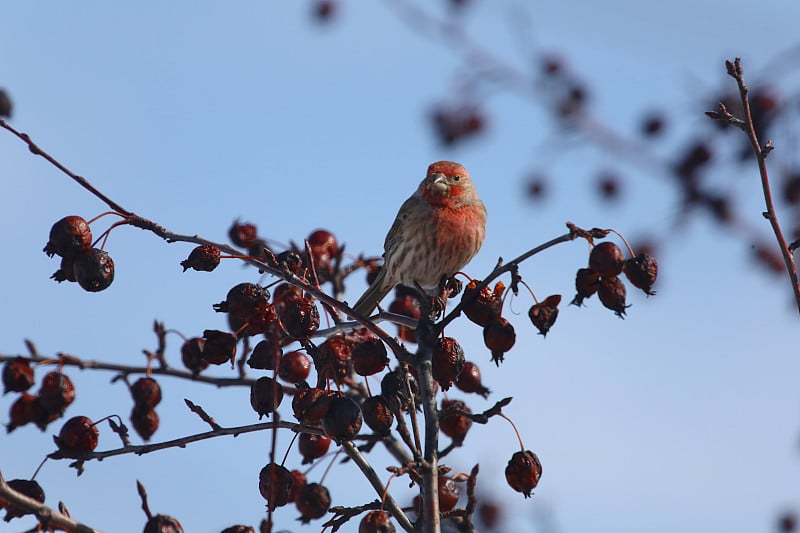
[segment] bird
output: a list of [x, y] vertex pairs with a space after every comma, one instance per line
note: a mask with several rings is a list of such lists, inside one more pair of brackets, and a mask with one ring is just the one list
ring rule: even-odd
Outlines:
[[466, 169], [459, 163], [448, 161], [438, 161], [429, 165], [426, 175], [414, 193], [402, 204], [386, 237], [384, 245], [384, 264], [376, 278], [352, 308], [363, 316], [369, 316], [387, 294], [398, 284], [421, 288], [432, 295], [443, 276], [450, 277], [462, 269], [478, 252], [485, 238], [487, 212]]

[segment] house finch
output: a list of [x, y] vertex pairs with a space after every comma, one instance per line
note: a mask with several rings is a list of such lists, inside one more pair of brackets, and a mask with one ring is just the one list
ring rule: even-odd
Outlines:
[[485, 236], [486, 212], [484, 205], [478, 196], [468, 172], [461, 164], [447, 161], [440, 161], [429, 165], [426, 175], [413, 195], [404, 202], [400, 209], [384, 243], [384, 265], [376, 279], [353, 307], [356, 311], [368, 317], [385, 295], [398, 284], [413, 286], [418, 285], [428, 292], [433, 292], [443, 276], [451, 276], [462, 268], [473, 258], [480, 248]]

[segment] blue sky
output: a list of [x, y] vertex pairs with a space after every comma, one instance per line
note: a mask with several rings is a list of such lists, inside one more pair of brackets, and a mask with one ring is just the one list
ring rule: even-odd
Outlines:
[[[261, 233], [282, 242], [299, 241], [319, 226], [333, 230], [351, 253], [378, 254], [397, 209], [435, 159], [457, 159], [469, 169], [489, 212], [486, 244], [466, 271], [480, 278], [500, 257], [510, 258], [563, 232], [566, 220], [585, 226], [613, 227], [633, 239], [645, 234], [661, 242], [661, 276], [654, 299], [631, 293], [628, 318], [622, 322], [592, 299], [585, 308], [565, 307], [547, 339], [537, 335], [524, 316], [531, 302], [525, 294], [507, 304], [506, 315], [517, 325], [518, 343], [499, 369], [491, 366], [478, 328], [464, 322], [448, 330], [483, 369], [485, 383], [497, 393], [487, 402], [469, 398], [475, 411], [508, 394], [515, 398], [506, 411], [543, 463], [544, 475], [532, 501], [508, 489], [501, 473], [516, 446], [512, 429], [503, 422], [473, 428], [468, 448], [452, 454], [447, 463], [464, 472], [480, 461], [483, 490], [506, 502], [515, 517], [508, 530], [533, 531], [548, 516], [562, 532], [771, 532], [778, 512], [798, 506], [798, 358], [793, 349], [799, 322], [785, 278], [770, 278], [750, 263], [747, 244], [695, 214], [691, 224], [674, 227], [678, 199], [664, 178], [564, 134], [536, 101], [493, 87], [485, 104], [490, 116], [487, 137], [447, 150], [435, 143], [425, 112], [456, 87], [465, 68], [463, 55], [409, 29], [386, 2], [346, 2], [332, 25], [314, 24], [308, 3], [239, 2], [232, 6], [206, 2], [124, 5], [99, 2], [6, 5], [0, 37], [0, 83], [15, 100], [14, 125], [122, 205], [175, 231], [223, 241], [234, 217], [258, 223]], [[642, 108], [667, 109], [675, 138], [707, 127], [702, 96], [729, 83], [721, 61], [739, 54], [753, 75], [775, 55], [795, 44], [800, 7], [789, 2], [722, 1], [651, 3], [619, 0], [590, 6], [577, 2], [478, 2], [460, 23], [476, 42], [520, 69], [529, 68], [536, 53], [557, 52], [590, 83], [594, 111], [622, 133], [634, 132]], [[96, 295], [47, 279], [59, 265], [41, 253], [51, 223], [67, 214], [96, 215], [106, 208], [6, 133], [0, 135], [0, 218], [5, 229], [1, 290], [0, 352], [22, 354], [27, 337], [46, 355], [61, 351], [90, 359], [140, 365], [142, 349], [154, 348], [153, 318], [192, 336], [225, 323], [211, 308], [234, 284], [259, 278], [233, 261], [209, 274], [180, 271], [190, 245], [168, 245], [137, 229], [117, 228], [106, 246], [117, 266], [113, 287]], [[62, 499], [74, 515], [105, 531], [140, 531], [144, 523], [135, 490], [135, 478], [146, 484], [153, 510], [179, 517], [187, 531], [218, 531], [234, 523], [257, 524], [265, 507], [257, 489], [257, 473], [267, 461], [268, 434], [219, 439], [143, 457], [119, 457], [89, 464], [79, 479], [65, 462], [48, 462], [38, 476], [52, 506]], [[182, 404], [185, 397], [203, 406], [223, 425], [254, 423], [246, 391], [220, 391], [164, 378], [159, 441], [206, 429]], [[571, 299], [574, 271], [586, 263], [587, 245], [575, 241], [527, 262], [521, 273], [540, 296], [558, 292]], [[131, 401], [120, 383], [110, 384], [111, 374], [69, 371], [79, 394], [68, 415], [128, 415]], [[52, 444], [58, 422], [44, 434], [29, 426], [0, 437], [0, 466], [6, 478], [29, 477]], [[374, 497], [352, 465], [335, 466], [326, 480], [335, 502], [355, 506]], [[733, 172], [726, 186], [740, 195], [742, 211], [768, 236], [754, 165], [750, 173]], [[620, 166], [627, 178], [624, 203], [610, 207], [591, 194], [595, 170]], [[553, 176], [547, 203], [530, 203], [523, 194], [525, 174], [541, 167]], [[277, 527], [300, 530], [293, 507], [277, 515]], [[115, 436], [101, 431], [100, 449], [118, 446]], [[364, 286], [359, 276], [348, 289], [348, 299], [357, 298]], [[173, 338], [168, 357], [178, 366], [179, 339]], [[778, 150], [792, 150], [791, 139], [774, 138]], [[0, 422], [12, 400], [0, 398]], [[20, 520], [0, 531], [24, 529]]]

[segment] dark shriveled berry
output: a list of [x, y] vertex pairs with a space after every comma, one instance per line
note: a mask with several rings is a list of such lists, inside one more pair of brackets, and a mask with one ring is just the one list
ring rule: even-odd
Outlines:
[[462, 370], [455, 383], [456, 387], [464, 392], [471, 393], [476, 393], [486, 398], [489, 396], [490, 390], [482, 385], [482, 377], [479, 367], [474, 362], [466, 361]]
[[135, 382], [131, 387], [131, 392], [135, 404], [147, 408], [155, 408], [160, 402], [162, 397], [160, 387], [156, 380], [150, 377], [142, 377]]
[[351, 398], [347, 397], [337, 397], [330, 400], [330, 406], [326, 415], [322, 420], [322, 424], [328, 436], [338, 443], [345, 440], [352, 440], [360, 431], [362, 424], [362, 415], [360, 406]]
[[79, 254], [75, 258], [72, 265], [75, 278], [79, 285], [85, 290], [89, 292], [99, 292], [109, 287], [114, 279], [114, 262], [108, 253], [97, 248], [93, 248], [87, 252]]
[[[41, 486], [35, 480], [13, 479], [7, 482], [8, 486], [15, 491], [23, 494], [41, 503], [45, 502], [45, 494]], [[4, 517], [4, 522], [10, 522], [12, 519], [21, 517], [27, 514], [32, 514], [27, 511], [16, 507], [12, 504], [4, 499], [0, 498], [0, 509], [6, 509], [6, 513]]]
[[4, 394], [10, 392], [23, 392], [31, 388], [34, 383], [34, 373], [28, 361], [20, 356], [6, 362], [3, 368], [2, 377], [4, 388]]
[[207, 368], [210, 364], [203, 357], [203, 350], [205, 342], [204, 338], [195, 337], [184, 342], [181, 348], [181, 358], [182, 362], [187, 369], [195, 375], [199, 374], [203, 370]]
[[87, 251], [91, 248], [92, 240], [92, 232], [86, 220], [79, 216], [74, 215], [63, 218], [55, 223], [51, 228], [48, 241], [43, 250], [48, 256], [58, 255], [62, 257], [74, 257], [80, 253]]
[[[269, 302], [270, 294], [267, 289], [256, 284], [250, 283], [240, 283], [229, 290], [226, 296], [226, 300], [212, 306], [216, 312], [228, 312], [228, 320], [232, 329], [242, 335], [249, 336], [267, 332], [277, 319], [277, 315], [274, 306]], [[248, 328], [241, 330], [246, 323]]]
[[544, 337], [556, 321], [558, 314], [558, 306], [561, 300], [561, 295], [551, 295], [544, 300], [532, 306], [529, 310], [528, 315], [532, 323], [539, 331]]
[[303, 486], [296, 495], [295, 504], [301, 515], [299, 519], [303, 524], [309, 523], [313, 519], [318, 519], [325, 515], [330, 507], [331, 499], [328, 489], [322, 485], [315, 483], [311, 483]]
[[212, 271], [219, 265], [221, 252], [217, 246], [208, 244], [195, 247], [190, 253], [187, 259], [180, 263], [184, 272], [190, 268], [199, 271], [204, 271], [208, 272]]
[[[404, 370], [399, 367], [394, 370], [385, 374], [381, 382], [381, 394], [393, 409], [398, 409], [404, 411], [408, 410], [412, 404], [412, 399], [405, 381]], [[407, 376], [412, 394], [416, 397], [419, 392], [419, 387], [416, 378], [412, 375]]]
[[432, 354], [432, 372], [434, 380], [436, 380], [443, 390], [447, 391], [452, 383], [457, 379], [461, 372], [465, 362], [464, 351], [458, 342], [454, 338], [448, 337], [438, 339]]
[[286, 301], [278, 310], [279, 316], [282, 324], [291, 337], [299, 339], [303, 339], [307, 338], [317, 330], [320, 324], [320, 320], [319, 311], [313, 301], [305, 298], [297, 298]]
[[204, 330], [203, 335], [204, 343], [202, 349], [202, 356], [205, 361], [210, 364], [220, 365], [234, 360], [236, 353], [236, 349], [237, 337], [231, 333], [218, 330]]
[[498, 282], [493, 291], [489, 286], [483, 287], [477, 295], [475, 290], [480, 280], [472, 280], [466, 285], [462, 298], [462, 302], [465, 302], [464, 308], [464, 312], [468, 319], [481, 326], [485, 326], [493, 319], [500, 316], [502, 305], [502, 297], [505, 287], [502, 282]]
[[134, 406], [130, 418], [132, 424], [138, 435], [145, 441], [149, 441], [153, 434], [155, 433], [159, 426], [160, 420], [158, 415], [154, 409], [141, 406]]
[[64, 281], [75, 282], [77, 281], [75, 275], [73, 265], [74, 257], [70, 256], [71, 257], [63, 257], [61, 260], [59, 269], [51, 275], [51, 278], [60, 283]]
[[42, 381], [39, 392], [39, 402], [46, 412], [55, 414], [62, 415], [66, 409], [75, 400], [75, 389], [69, 377], [61, 372], [54, 371], [45, 375]]
[[275, 508], [285, 506], [290, 500], [292, 494], [293, 482], [292, 474], [284, 467], [275, 463], [270, 463], [261, 469], [259, 476], [259, 490], [262, 496], [267, 502], [270, 509], [274, 510]]
[[148, 519], [148, 520], [142, 533], [184, 533], [184, 529], [178, 520], [167, 515], [158, 514]]
[[626, 296], [626, 290], [624, 284], [616, 277], [601, 278], [600, 286], [598, 290], [598, 296], [602, 304], [607, 308], [615, 312], [615, 314], [621, 318], [624, 318], [625, 313], [627, 306], [625, 302]]
[[457, 410], [469, 413], [473, 412], [463, 401], [457, 400], [447, 400], [443, 399], [442, 402], [440, 418], [440, 430], [457, 444], [461, 444], [472, 424], [471, 419], [457, 412]]
[[542, 474], [542, 466], [536, 454], [528, 450], [514, 453], [505, 470], [506, 479], [510, 487], [516, 491], [524, 494], [525, 498], [530, 498], [532, 490], [536, 487]]
[[56, 445], [58, 446], [60, 452], [67, 457], [93, 451], [97, 447], [99, 436], [99, 431], [97, 427], [88, 417], [82, 416], [77, 416], [68, 420], [61, 429], [58, 436], [53, 437]]
[[362, 411], [364, 420], [370, 428], [378, 435], [385, 436], [389, 436], [394, 420], [394, 416], [386, 399], [381, 395], [376, 395], [365, 399], [362, 405]]
[[622, 271], [625, 260], [623, 252], [615, 243], [608, 241], [604, 241], [593, 247], [590, 253], [588, 268], [601, 276], [610, 277], [619, 275]]
[[254, 244], [255, 244], [258, 238], [257, 233], [257, 227], [251, 223], [241, 223], [237, 220], [235, 220], [229, 230], [228, 235], [232, 243], [236, 246], [243, 248], [248, 248]]
[[311, 463], [316, 459], [324, 456], [327, 452], [330, 446], [331, 440], [330, 438], [320, 435], [305, 433], [302, 432], [298, 440], [298, 449], [303, 458], [302, 464], [307, 464]]
[[284, 394], [283, 390], [279, 384], [271, 378], [265, 376], [258, 379], [251, 387], [250, 400], [251, 406], [259, 415], [260, 420], [264, 415], [268, 416], [281, 404]]
[[307, 481], [306, 475], [300, 471], [295, 469], [290, 472], [292, 480], [289, 501], [291, 503], [295, 501], [298, 493], [302, 487], [306, 485]]
[[347, 376], [351, 373], [353, 342], [347, 337], [343, 335], [334, 335], [329, 337], [321, 344], [316, 352], [312, 352], [314, 359], [315, 367], [318, 375], [325, 379], [332, 379], [337, 383], [342, 383]]
[[658, 266], [655, 258], [646, 253], [642, 253], [637, 256], [626, 261], [623, 269], [629, 281], [636, 287], [642, 290], [648, 295], [656, 295], [655, 291], [652, 291], [652, 287], [656, 280], [658, 270]]
[[292, 407], [295, 418], [299, 421], [309, 424], [318, 422], [327, 415], [330, 406], [330, 402], [332, 398], [340, 396], [341, 393], [334, 391], [328, 391], [318, 388], [299, 388], [292, 401]]
[[376, 374], [384, 370], [389, 362], [386, 346], [375, 334], [363, 328], [357, 331], [354, 340], [352, 352], [352, 361], [354, 371], [359, 375], [364, 376], [368, 376]]
[[374, 510], [367, 513], [362, 519], [359, 525], [358, 533], [395, 533], [396, 530], [390, 519], [390, 515], [386, 511], [380, 510]]
[[492, 359], [498, 367], [504, 358], [504, 353], [510, 350], [515, 343], [516, 336], [513, 326], [509, 321], [502, 317], [497, 317], [485, 326], [483, 332], [484, 342], [487, 348], [491, 349]]
[[[47, 415], [40, 403], [38, 396], [23, 392], [12, 404], [9, 411], [9, 422], [6, 427], [8, 434], [18, 427], [23, 426], [31, 422], [38, 423], [47, 417]], [[42, 430], [46, 429], [46, 422], [43, 427], [40, 426]]]
[[273, 333], [268, 333], [254, 348], [249, 357], [247, 363], [252, 369], [274, 370], [279, 363], [282, 356], [282, 349], [279, 342]]
[[598, 290], [600, 283], [600, 275], [588, 268], [582, 268], [577, 271], [575, 283], [576, 291], [576, 295], [570, 303], [579, 307], [583, 304], [583, 300], [589, 298]]

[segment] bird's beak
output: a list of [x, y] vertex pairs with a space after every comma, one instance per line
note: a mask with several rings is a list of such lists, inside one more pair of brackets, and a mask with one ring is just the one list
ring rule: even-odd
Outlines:
[[447, 192], [448, 186], [445, 175], [440, 173], [436, 173], [431, 175], [432, 180], [428, 186], [429, 190], [432, 194], [439, 195], [445, 194]]

